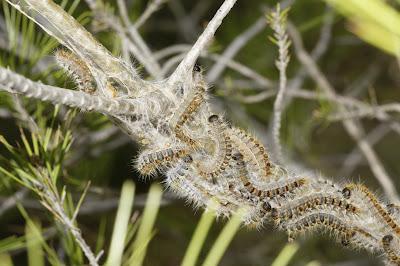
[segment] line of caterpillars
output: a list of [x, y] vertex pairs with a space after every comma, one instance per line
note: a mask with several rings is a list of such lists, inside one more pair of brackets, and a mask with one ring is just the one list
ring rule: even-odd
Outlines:
[[[290, 239], [295, 235], [310, 229], [321, 227], [335, 232], [341, 236], [341, 244], [348, 245], [354, 237], [354, 245], [362, 247], [364, 244], [358, 240], [357, 235], [373, 240], [372, 235], [362, 228], [349, 225], [343, 220], [335, 216], [335, 212], [324, 213], [331, 208], [342, 211], [341, 214], [347, 215], [352, 214], [357, 215], [358, 211], [358, 207], [349, 202], [351, 191], [357, 189], [363, 192], [386, 224], [391, 228], [397, 236], [400, 232], [400, 228], [396, 221], [369, 190], [364, 186], [357, 184], [350, 184], [344, 187], [340, 196], [326, 195], [322, 192], [307, 197], [307, 199], [297, 205], [290, 207], [272, 208], [266, 199], [275, 199], [290, 194], [295, 194], [297, 188], [307, 186], [307, 178], [298, 178], [294, 180], [290, 180], [281, 186], [264, 190], [259, 188], [251, 182], [248, 174], [249, 170], [263, 174], [259, 176], [269, 177], [271, 174], [271, 163], [263, 145], [255, 138], [242, 130], [231, 127], [226, 127], [223, 121], [217, 115], [211, 115], [208, 122], [217, 125], [221, 125], [222, 130], [226, 132], [221, 139], [220, 147], [226, 148], [225, 157], [219, 168], [212, 170], [222, 174], [228, 164], [227, 161], [231, 159], [235, 162], [239, 174], [239, 178], [242, 184], [246, 189], [258, 202], [262, 202], [262, 210], [263, 215], [270, 215], [273, 220], [287, 231]], [[397, 265], [400, 261], [400, 258], [394, 250], [387, 244], [383, 244], [384, 252], [389, 261]], [[201, 106], [194, 98], [188, 105], [187, 110], [190, 110], [190, 116], [196, 113], [195, 109]], [[394, 239], [392, 235], [387, 235], [382, 238], [382, 243], [391, 242], [387, 239]], [[232, 143], [236, 149], [236, 153], [232, 154]], [[215, 183], [214, 179], [218, 177], [213, 176], [213, 183]], [[231, 140], [231, 145], [226, 143]], [[207, 97], [201, 97], [202, 100]]]
[[[200, 176], [218, 186], [218, 180], [232, 164], [237, 170], [239, 182], [248, 193], [234, 193], [232, 185], [238, 185], [231, 182], [225, 193], [235, 194], [240, 200], [260, 203], [260, 219], [270, 218], [280, 227], [286, 230], [290, 240], [300, 233], [317, 228], [321, 228], [334, 232], [340, 236], [343, 246], [352, 243], [361, 247], [365, 244], [356, 239], [358, 234], [365, 238], [374, 238], [363, 229], [348, 225], [344, 219], [337, 217], [335, 212], [326, 212], [332, 209], [343, 211], [344, 214], [356, 214], [360, 210], [350, 202], [351, 191], [357, 191], [363, 194], [370, 205], [393, 232], [382, 237], [381, 242], [383, 251], [388, 261], [395, 265], [400, 265], [400, 258], [397, 249], [393, 248], [394, 235], [400, 236], [400, 226], [391, 213], [391, 207], [386, 209], [365, 186], [357, 184], [348, 184], [342, 191], [342, 198], [321, 193], [310, 195], [304, 200], [293, 206], [272, 207], [270, 203], [273, 199], [278, 200], [291, 195], [296, 199], [296, 190], [307, 187], [309, 179], [301, 177], [285, 181], [278, 185], [268, 184], [269, 189], [260, 189], [249, 179], [249, 172], [256, 173], [258, 177], [263, 177], [266, 181], [273, 175], [271, 171], [272, 165], [263, 145], [254, 137], [240, 129], [228, 126], [219, 116], [212, 114], [207, 121], [214, 137], [209, 139], [218, 141], [219, 150], [213, 155], [216, 162], [214, 168], [197, 171]], [[137, 168], [144, 175], [153, 175], [158, 171], [163, 171], [181, 159], [188, 163], [193, 163], [192, 153], [201, 149], [200, 143], [193, 138], [185, 130], [185, 125], [196, 117], [198, 110], [206, 103], [207, 97], [205, 83], [201, 78], [195, 85], [195, 90], [183, 104], [176, 114], [176, 121], [172, 127], [175, 138], [187, 145], [187, 148], [169, 148], [161, 150], [142, 153], [137, 160]], [[81, 90], [92, 95], [96, 89], [96, 84], [88, 68], [84, 62], [68, 51], [61, 49], [54, 53], [60, 65], [65, 68]], [[211, 194], [203, 190], [202, 194], [207, 197], [211, 197]], [[201, 72], [200, 68], [196, 65], [193, 72]], [[116, 91], [111, 85], [110, 90], [114, 97]], [[188, 197], [196, 194], [189, 192]], [[201, 161], [196, 166], [201, 168]]]

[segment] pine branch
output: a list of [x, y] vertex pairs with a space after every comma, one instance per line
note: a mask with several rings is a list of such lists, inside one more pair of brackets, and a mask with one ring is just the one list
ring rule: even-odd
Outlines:
[[21, 94], [26, 96], [44, 101], [49, 101], [55, 104], [64, 104], [71, 107], [76, 107], [86, 111], [96, 111], [104, 114], [115, 115], [121, 114], [126, 115], [130, 115], [134, 114], [135, 107], [127, 99], [111, 99], [101, 96], [90, 95], [83, 92], [70, 90], [42, 84], [42, 83], [32, 81], [10, 70], [0, 67], [0, 83], [1, 87], [0, 90], [4, 90], [13, 93]]

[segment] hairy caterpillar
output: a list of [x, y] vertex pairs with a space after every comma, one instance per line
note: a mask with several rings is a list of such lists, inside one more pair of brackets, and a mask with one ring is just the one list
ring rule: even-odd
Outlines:
[[291, 178], [293, 179], [283, 180], [281, 185], [280, 183], [282, 182], [278, 181], [273, 183], [277, 183], [276, 185], [272, 186], [272, 188], [267, 190], [263, 190], [262, 193], [262, 197], [269, 198], [273, 198], [279, 196], [283, 196], [287, 194], [287, 193], [291, 193], [297, 189], [303, 186], [307, 183], [307, 179], [303, 178]]
[[199, 146], [197, 142], [185, 133], [183, 128], [185, 124], [192, 116], [198, 109], [204, 101], [204, 92], [205, 92], [203, 88], [198, 88], [199, 90], [195, 93], [193, 97], [187, 106], [184, 110], [182, 114], [179, 115], [179, 118], [174, 127], [174, 132], [177, 138], [186, 143], [191, 147], [195, 149]]
[[184, 125], [187, 123], [206, 101], [206, 85], [202, 78], [200, 73], [201, 71], [200, 66], [196, 65], [193, 70], [198, 75], [195, 75], [196, 79], [194, 88], [194, 92], [190, 92], [184, 101], [177, 110], [175, 110], [174, 114], [171, 119], [170, 124], [173, 129], [175, 136], [183, 142], [187, 144], [194, 149], [198, 148], [199, 144], [193, 139], [184, 132]]
[[248, 172], [246, 169], [246, 164], [243, 159], [244, 159], [242, 153], [235, 153], [232, 157], [237, 163], [238, 168], [240, 176], [239, 177], [242, 182], [243, 186], [247, 189], [247, 191], [258, 198], [273, 198], [277, 196], [282, 196], [287, 193], [293, 192], [296, 189], [306, 184], [306, 178], [296, 178], [283, 181], [283, 184], [279, 184], [274, 187], [270, 189], [264, 190], [258, 189], [252, 184], [248, 178]]
[[323, 207], [330, 207], [334, 208], [351, 213], [357, 213], [357, 208], [353, 205], [345, 200], [335, 195], [328, 195], [321, 193], [317, 193], [319, 194], [307, 196], [303, 199], [299, 200], [294, 206], [287, 205], [279, 209], [274, 209], [272, 212], [272, 217], [277, 224], [283, 223], [295, 218], [296, 217], [300, 217], [312, 210], [320, 209]]
[[232, 127], [229, 131], [232, 142], [239, 151], [244, 157], [244, 160], [249, 171], [256, 173], [260, 180], [271, 177], [271, 163], [269, 160], [268, 154], [265, 151], [264, 146], [261, 145], [259, 141], [254, 138], [250, 136], [245, 132], [240, 129]]
[[331, 214], [325, 213], [313, 213], [295, 222], [289, 223], [285, 226], [286, 231], [287, 230], [289, 241], [293, 241], [297, 235], [303, 233], [308, 230], [315, 228], [319, 228], [326, 229], [333, 232], [338, 234], [341, 238], [342, 244], [347, 245], [352, 237], [356, 234], [352, 229], [347, 226], [345, 222]]
[[226, 127], [224, 123], [219, 119], [218, 115], [211, 115], [208, 119], [208, 121], [211, 126], [211, 130], [215, 132], [213, 139], [215, 140], [216, 146], [215, 151], [213, 151], [214, 155], [212, 159], [212, 165], [208, 165], [204, 166], [200, 161], [197, 165], [200, 175], [206, 178], [210, 178], [214, 184], [217, 182], [216, 178], [224, 172], [228, 166], [231, 158], [232, 152], [232, 146], [230, 138], [225, 129]]
[[96, 91], [96, 83], [89, 69], [84, 61], [83, 61], [74, 54], [64, 49], [59, 49], [55, 51], [55, 56], [59, 65], [65, 69], [70, 75], [74, 80], [80, 90], [92, 94]]
[[246, 157], [250, 158], [245, 160], [251, 160], [256, 164], [256, 168], [260, 174], [259, 173], [260, 178], [264, 177], [268, 178], [271, 174], [271, 163], [263, 145], [254, 137], [250, 135], [242, 130], [237, 128], [232, 128], [231, 131], [232, 135], [231, 137], [233, 142], [237, 145], [239, 150]]
[[178, 159], [187, 154], [187, 151], [184, 149], [178, 149], [169, 148], [153, 152], [145, 152], [141, 153], [136, 162], [136, 167], [142, 175], [151, 175], [155, 174], [158, 169], [174, 160]]
[[400, 236], [400, 227], [378, 200], [373, 193], [368, 190], [368, 188], [363, 185], [359, 184], [347, 184], [343, 190], [343, 195], [348, 198], [352, 197], [353, 192], [357, 192], [361, 194], [361, 198], [365, 198], [364, 202], [368, 202], [370, 203], [372, 208], [376, 210], [376, 212], [389, 227], [394, 231], [396, 235]]

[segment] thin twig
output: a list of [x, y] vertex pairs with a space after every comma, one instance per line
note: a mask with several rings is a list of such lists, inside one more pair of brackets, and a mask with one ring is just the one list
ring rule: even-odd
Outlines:
[[360, 109], [347, 111], [346, 113], [337, 113], [330, 115], [327, 117], [328, 121], [332, 121], [332, 122], [344, 120], [348, 119], [363, 118], [367, 117], [370, 118], [374, 118], [375, 115], [378, 111], [378, 113], [383, 112], [387, 113], [390, 112], [400, 113], [400, 104], [396, 103], [389, 103], [391, 104], [387, 104], [376, 106], [372, 106], [369, 108]]
[[[145, 22], [150, 18], [152, 14], [158, 10], [162, 5], [168, 1], [169, 0], [153, 0], [149, 2], [145, 10], [141, 15], [136, 21], [133, 26], [134, 27], [137, 29], [144, 25]], [[118, 0], [120, 1], [122, 0]]]
[[[200, 57], [210, 59], [216, 62], [223, 60], [225, 61], [225, 65], [231, 69], [234, 70], [244, 76], [254, 80], [256, 82], [264, 89], [269, 88], [267, 89], [273, 88], [275, 84], [269, 79], [258, 73], [254, 70], [247, 66], [231, 59], [224, 57], [216, 53], [207, 53], [205, 52], [200, 54]], [[156, 58], [160, 60], [163, 58], [176, 53], [182, 53], [173, 57], [172, 57], [164, 64], [162, 69], [162, 73], [167, 73], [181, 60], [185, 57], [185, 53], [190, 50], [190, 45], [181, 44], [179, 45], [174, 45], [161, 50], [155, 53]]]
[[[360, 162], [363, 160], [363, 156], [360, 152], [360, 150], [357, 145], [357, 147], [352, 150], [346, 157], [343, 161], [343, 166], [338, 175], [341, 176], [349, 176]], [[382, 124], [378, 126], [367, 135], [364, 137], [366, 142], [368, 142], [371, 147], [372, 147], [386, 136], [386, 134], [390, 132], [390, 127], [384, 124]]]
[[42, 203], [55, 217], [57, 219], [62, 223], [73, 236], [77, 243], [80, 247], [88, 260], [91, 266], [98, 266], [97, 258], [96, 257], [82, 236], [79, 228], [74, 225], [73, 219], [68, 216], [64, 207], [61, 199], [52, 181], [44, 172], [40, 177], [41, 182], [35, 185], [40, 188], [38, 190], [42, 200]]
[[182, 77], [190, 77], [190, 74], [194, 66], [196, 61], [200, 55], [202, 51], [204, 51], [206, 47], [210, 42], [213, 38], [216, 31], [219, 27], [221, 25], [222, 21], [229, 12], [237, 0], [225, 0], [213, 18], [208, 24], [206, 28], [197, 40], [193, 46], [168, 80], [169, 85], [175, 84], [178, 80], [182, 80]]
[[247, 29], [242, 33], [237, 36], [225, 50], [222, 54], [220, 60], [219, 59], [215, 65], [208, 71], [206, 78], [211, 83], [215, 82], [220, 76], [223, 72], [226, 66], [228, 60], [233, 59], [238, 52], [255, 36], [263, 30], [266, 26], [266, 20], [264, 16], [260, 18]]
[[[376, 178], [382, 187], [388, 198], [393, 202], [399, 202], [398, 196], [393, 182], [386, 171], [382, 163], [369, 143], [365, 139], [363, 133], [353, 120], [344, 120], [342, 122], [346, 130], [349, 134], [356, 142], [365, 157], [369, 163], [369, 165]], [[297, 30], [293, 25], [289, 24], [288, 30], [294, 44], [296, 55], [300, 61], [306, 68], [311, 77], [325, 93], [333, 98], [336, 97], [335, 90], [320, 70], [314, 61], [304, 48], [302, 42], [301, 37]], [[340, 104], [338, 106], [339, 110], [345, 114], [346, 110], [344, 106]]]
[[13, 93], [22, 94], [26, 96], [38, 99], [45, 101], [49, 101], [57, 104], [62, 103], [71, 107], [77, 107], [89, 111], [95, 110], [104, 114], [133, 113], [135, 109], [132, 103], [131, 103], [125, 99], [115, 100], [117, 99], [111, 99], [101, 96], [90, 95], [80, 91], [75, 91], [43, 84], [39, 82], [35, 82], [7, 69], [0, 67], [0, 90], [4, 90]]

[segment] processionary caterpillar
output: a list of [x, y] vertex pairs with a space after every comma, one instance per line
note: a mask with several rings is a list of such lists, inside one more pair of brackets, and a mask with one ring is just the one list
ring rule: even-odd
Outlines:
[[213, 155], [212, 154], [213, 160], [212, 166], [208, 165], [204, 167], [201, 161], [196, 165], [199, 169], [199, 174], [207, 179], [210, 178], [215, 185], [217, 181], [216, 178], [224, 172], [227, 168], [232, 155], [232, 145], [229, 136], [226, 131], [226, 125], [219, 119], [218, 115], [212, 115], [207, 119], [213, 132], [213, 138], [216, 143], [216, 149]]
[[313, 228], [317, 228], [319, 227], [323, 229], [327, 229], [336, 233], [341, 236], [341, 241], [344, 245], [348, 245], [349, 241], [356, 233], [350, 228], [343, 221], [331, 214], [325, 213], [314, 213], [309, 215], [308, 215], [297, 221], [292, 223], [287, 224], [285, 229], [287, 230], [289, 237], [289, 241], [294, 240], [295, 236]]
[[335, 195], [328, 195], [321, 193], [316, 194], [308, 196], [300, 200], [294, 204], [294, 206], [287, 205], [277, 210], [272, 212], [272, 217], [276, 223], [283, 223], [287, 222], [296, 217], [300, 217], [313, 210], [321, 209], [323, 207], [331, 207], [335, 208], [351, 213], [357, 213], [357, 208], [353, 205], [345, 200]]
[[394, 231], [396, 235], [400, 236], [400, 227], [378, 200], [373, 193], [368, 190], [368, 188], [361, 184], [347, 184], [343, 190], [343, 195], [346, 197], [350, 198], [353, 191], [357, 191], [361, 193], [365, 196], [367, 202], [369, 202], [386, 224]]
[[166, 148], [168, 149], [161, 150], [154, 152], [146, 152], [141, 153], [137, 160], [136, 164], [136, 168], [140, 171], [141, 174], [146, 175], [150, 175], [155, 174], [158, 169], [174, 160], [180, 158], [188, 152], [184, 149], [180, 149]]
[[89, 93], [94, 93], [96, 89], [96, 83], [89, 69], [84, 61], [83, 61], [74, 54], [64, 49], [59, 49], [55, 51], [55, 56], [59, 65], [65, 69], [74, 80], [80, 90]]

